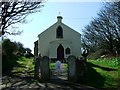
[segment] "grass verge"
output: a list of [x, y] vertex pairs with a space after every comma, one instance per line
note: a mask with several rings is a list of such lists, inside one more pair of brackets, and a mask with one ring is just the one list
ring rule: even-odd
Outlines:
[[[92, 60], [88, 60], [88, 66], [89, 70], [88, 68], [89, 72], [88, 70], [89, 77], [87, 74], [87, 79], [84, 80], [86, 81], [83, 80], [84, 83], [88, 83], [89, 82], [89, 85], [99, 88], [118, 88], [119, 82], [118, 78], [119, 79], [120, 68], [118, 67], [119, 63], [120, 57], [116, 58], [110, 58], [102, 59]], [[90, 72], [93, 70], [95, 70], [95, 72]], [[90, 83], [91, 80], [92, 83]], [[99, 75], [96, 75], [97, 74]], [[92, 82], [93, 81], [95, 82]]]

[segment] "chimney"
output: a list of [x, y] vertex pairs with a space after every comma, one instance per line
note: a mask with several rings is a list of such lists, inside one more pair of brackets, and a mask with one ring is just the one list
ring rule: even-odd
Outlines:
[[62, 22], [62, 18], [63, 20], [62, 16], [57, 16], [58, 22]]

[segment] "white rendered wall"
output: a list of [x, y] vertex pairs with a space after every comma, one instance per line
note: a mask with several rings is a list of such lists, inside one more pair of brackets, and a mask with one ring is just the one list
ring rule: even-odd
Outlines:
[[[58, 48], [59, 44], [63, 44], [62, 45], [64, 48], [64, 55], [65, 54], [65, 50], [65, 49], [69, 47], [71, 50], [71, 54], [76, 56], [77, 58], [81, 53], [81, 39], [80, 41], [81, 37], [80, 34], [66, 25], [61, 22], [60, 21], [60, 20], [54, 24], [46, 30], [37, 36], [39, 37], [38, 42], [38, 53], [41, 53], [42, 56], [49, 56], [51, 58], [56, 58], [57, 56], [57, 46]], [[61, 39], [56, 38], [56, 30], [59, 25], [62, 27], [63, 31], [63, 38]], [[66, 56], [66, 55], [63, 56], [67, 57]]]
[[71, 45], [72, 43], [66, 40], [57, 40], [50, 43], [50, 45], [49, 52], [50, 50], [49, 55], [49, 57], [52, 58], [56, 58], [57, 56], [57, 49], [60, 44], [64, 47], [64, 55], [66, 59], [65, 49], [68, 48], [70, 48], [72, 53]]

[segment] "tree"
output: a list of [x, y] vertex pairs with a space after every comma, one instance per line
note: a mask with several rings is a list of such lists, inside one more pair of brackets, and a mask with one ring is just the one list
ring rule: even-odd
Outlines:
[[17, 48], [15, 44], [15, 43], [12, 42], [8, 39], [4, 39], [2, 43], [2, 72], [3, 72], [11, 68], [15, 65], [17, 64], [16, 58], [14, 54], [13, 54], [16, 50], [17, 52]]
[[[2, 48], [3, 49], [0, 48], [0, 50], [0, 52], [1, 50], [0, 55], [2, 55], [2, 70], [5, 71], [11, 68], [15, 65], [17, 64], [17, 60], [19, 60], [17, 58], [22, 55], [24, 55], [24, 54], [26, 50], [26, 48], [24, 48], [23, 44], [19, 42], [13, 42], [9, 39], [5, 39], [2, 41], [2, 45], [1, 46], [1, 42], [0, 45], [0, 47], [2, 46]], [[28, 47], [27, 49], [29, 53], [25, 55], [27, 55], [27, 57], [33, 57], [33, 54], [32, 54], [30, 49]]]
[[44, 5], [42, 5], [43, 1], [44, 0], [40, 0], [37, 2], [21, 2], [18, 0], [13, 1], [9, 0], [1, 2], [2, 3], [1, 5], [2, 9], [0, 13], [2, 21], [2, 23], [1, 27], [2, 31], [0, 33], [1, 35], [0, 36], [5, 34], [6, 33], [13, 35], [15, 35], [21, 33], [20, 31], [16, 32], [13, 33], [9, 31], [8, 27], [15, 27], [13, 26], [17, 23], [25, 23], [26, 19], [27, 16], [33, 13], [39, 12], [41, 7]]
[[27, 51], [25, 55], [25, 57], [29, 58], [34, 56], [31, 52], [33, 51], [29, 48], [25, 48], [26, 52]]
[[32, 50], [29, 48], [25, 48], [25, 50], [29, 53], [31, 53]]
[[17, 47], [15, 43], [10, 41], [9, 39], [5, 39], [4, 41], [3, 39], [2, 48], [2, 52], [6, 55], [10, 56], [13, 55], [14, 52], [17, 51]]
[[98, 18], [94, 18], [89, 25], [86, 26], [83, 30], [83, 37], [82, 42], [83, 40], [83, 45], [87, 47], [93, 52], [97, 51], [98, 50], [103, 49], [104, 53], [106, 51], [112, 54], [120, 54], [120, 47], [119, 49], [120, 43], [120, 26], [119, 22], [120, 14], [120, 2], [109, 2], [111, 3], [106, 3], [104, 7], [98, 14]]
[[17, 50], [18, 52], [24, 54], [26, 50], [25, 49], [22, 43], [18, 42], [14, 42], [15, 46], [16, 44]]

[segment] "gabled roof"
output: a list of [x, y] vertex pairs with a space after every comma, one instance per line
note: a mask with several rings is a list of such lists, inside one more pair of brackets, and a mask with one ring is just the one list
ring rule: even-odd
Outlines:
[[[62, 25], [62, 26], [64, 26], [71, 29], [70, 30], [74, 31], [75, 32], [81, 34], [75, 30], [68, 26], [69, 26], [63, 23], [62, 23], [62, 19], [63, 19], [62, 16], [57, 16], [58, 21], [39, 34], [38, 36], [39, 36], [48, 30], [51, 29], [53, 27], [57, 26], [57, 27]], [[57, 26], [57, 25], [59, 25]]]

